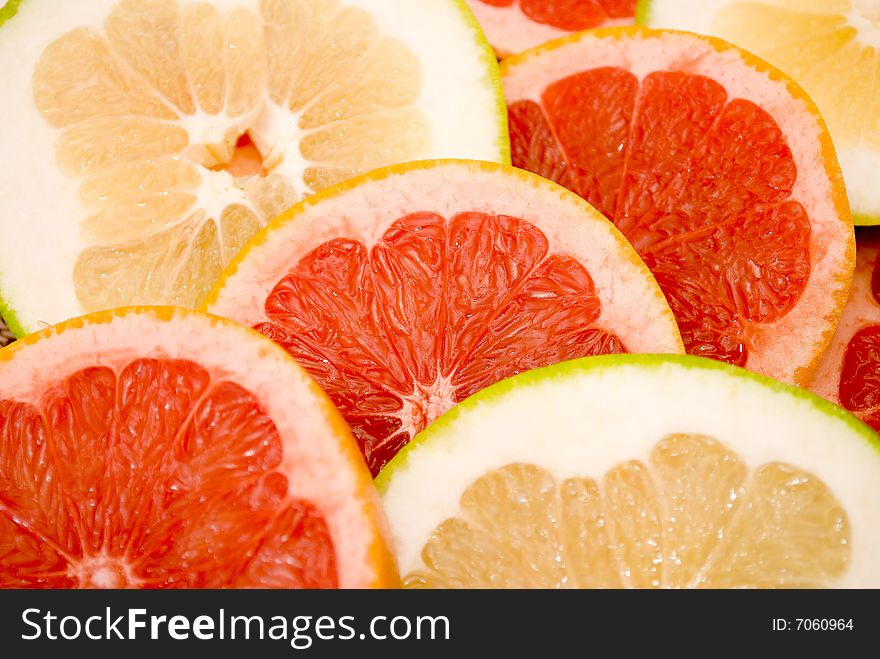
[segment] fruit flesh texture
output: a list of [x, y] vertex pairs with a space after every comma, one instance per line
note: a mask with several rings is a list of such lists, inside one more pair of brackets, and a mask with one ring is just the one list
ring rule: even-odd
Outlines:
[[582, 356], [627, 351], [620, 338], [598, 325], [602, 305], [587, 269], [571, 257], [551, 252], [545, 235], [532, 224], [514, 217], [466, 211], [448, 219], [427, 211], [408, 214], [394, 222], [371, 249], [357, 241], [337, 237], [304, 256], [274, 288], [264, 303], [267, 320], [254, 328], [284, 347], [322, 386], [350, 424], [374, 476], [419, 430], [459, 401], [494, 382], [532, 368]]
[[290, 496], [288, 478], [279, 470], [284, 448], [274, 424], [252, 394], [233, 382], [213, 378], [201, 366], [186, 360], [138, 359], [117, 370], [97, 366], [73, 373], [47, 391], [38, 405], [12, 400], [0, 400], [0, 484], [0, 587], [132, 587], [155, 588], [194, 587], [335, 587], [337, 579], [334, 551], [325, 519], [310, 502]]
[[[421, 70], [416, 58], [400, 41], [382, 35], [370, 13], [329, 0], [263, 0], [258, 14], [242, 6], [224, 13], [209, 3], [191, 3], [182, 8], [173, 0], [120, 0], [108, 16], [102, 30], [81, 27], [62, 36], [47, 47], [33, 74], [34, 101], [45, 119], [60, 131], [55, 150], [61, 172], [79, 180], [79, 198], [89, 215], [81, 221], [87, 244], [75, 263], [73, 275], [77, 298], [85, 311], [135, 304], [171, 304], [193, 307], [199, 303], [227, 263], [263, 224], [305, 195], [386, 163], [409, 160], [423, 152], [430, 136], [427, 122], [414, 104], [421, 90]], [[251, 130], [260, 167], [241, 170], [236, 165], [236, 143]], [[296, 155], [279, 137], [294, 132]], [[260, 129], [268, 120], [274, 130]]]
[[[522, 12], [533, 21], [568, 31], [578, 31], [598, 26], [609, 19], [624, 18], [631, 18], [635, 12], [636, 0], [519, 0], [518, 4]], [[513, 7], [518, 0], [477, 0], [485, 4], [498, 8]]]
[[[821, 110], [837, 149], [841, 154], [848, 186], [852, 185], [849, 171], [858, 176], [863, 173], [847, 167], [846, 151], [859, 148], [880, 149], [880, 109], [874, 101], [880, 79], [880, 8], [872, 1], [822, 0], [806, 3], [801, 0], [773, 0], [753, 2], [733, 2], [723, 7], [712, 20], [711, 32], [757, 54], [793, 77], [809, 93]], [[854, 203], [856, 214], [861, 209]]]
[[631, 460], [610, 469], [600, 481], [586, 477], [565, 479], [561, 484], [549, 472], [534, 464], [516, 463], [489, 472], [470, 485], [461, 498], [461, 514], [438, 525], [422, 551], [425, 568], [405, 576], [406, 587], [551, 587], [670, 587], [814, 587], [831, 584], [847, 570], [850, 562], [850, 529], [846, 514], [825, 484], [814, 475], [780, 462], [766, 463], [752, 470], [732, 451], [717, 440], [703, 435], [670, 435], [655, 445], [647, 461]]
[[857, 268], [856, 277], [870, 277], [870, 299], [859, 308], [859, 316], [864, 319], [855, 333], [848, 340], [840, 369], [838, 388], [839, 403], [845, 408], [851, 411], [880, 433], [880, 250], [876, 250], [877, 244], [876, 239], [870, 243], [870, 253], [874, 255], [869, 272], [865, 272], [860, 262]]
[[545, 89], [540, 104], [530, 100], [514, 101], [509, 107], [513, 164], [554, 180], [580, 194], [616, 224], [630, 240], [654, 274], [677, 318], [687, 352], [744, 366], [751, 350], [758, 349], [760, 325], [775, 322], [793, 308], [808, 281], [811, 267], [809, 255], [810, 223], [803, 205], [791, 197], [797, 170], [784, 136], [770, 114], [748, 100], [729, 98], [722, 85], [704, 76], [680, 72], [652, 72], [640, 81], [630, 72], [615, 66], [587, 70], [555, 82]]

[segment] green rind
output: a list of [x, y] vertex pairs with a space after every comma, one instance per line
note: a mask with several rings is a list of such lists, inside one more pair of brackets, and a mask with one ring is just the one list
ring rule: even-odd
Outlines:
[[493, 49], [474, 14], [464, 0], [454, 0], [455, 3], [465, 22], [471, 29], [481, 50], [480, 58], [485, 66], [488, 77], [487, 81], [495, 91], [495, 105], [501, 131], [496, 143], [499, 148], [499, 163], [507, 165], [512, 164], [509, 134], [507, 106], [503, 91], [503, 85], [498, 60]]
[[853, 221], [855, 226], [873, 226], [880, 225], [880, 214], [870, 214], [855, 212], [854, 210], [853, 215]]
[[0, 27], [7, 21], [11, 19], [17, 12], [24, 0], [8, 0], [6, 4], [0, 9]]
[[610, 369], [620, 366], [637, 366], [656, 369], [670, 364], [708, 371], [720, 371], [736, 378], [751, 380], [777, 393], [784, 393], [809, 403], [820, 411], [842, 421], [870, 444], [880, 457], [880, 436], [860, 420], [842, 408], [804, 389], [785, 384], [763, 375], [711, 359], [687, 355], [618, 354], [582, 358], [528, 371], [501, 381], [482, 390], [457, 405], [413, 438], [382, 470], [375, 481], [380, 494], [385, 494], [396, 470], [403, 468], [420, 446], [440, 435], [462, 415], [478, 405], [491, 402], [516, 388], [559, 377], [567, 377]]
[[[0, 288], [0, 314], [7, 327], [16, 338], [20, 338], [28, 334], [14, 312], [6, 301], [6, 297]], [[6, 4], [0, 9], [0, 26], [1, 26], [15, 16], [24, 0], [8, 0]]]
[[24, 329], [16, 314], [7, 303], [2, 291], [0, 289], [0, 315], [7, 327], [18, 340], [30, 333]]
[[650, 8], [651, 0], [639, 0], [639, 1], [636, 7], [634, 18], [636, 24], [646, 25], [650, 19]]

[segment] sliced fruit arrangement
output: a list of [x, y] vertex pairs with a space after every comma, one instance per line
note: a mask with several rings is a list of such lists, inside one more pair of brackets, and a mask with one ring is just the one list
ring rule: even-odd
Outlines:
[[508, 157], [506, 127], [496, 62], [462, 0], [209, 0], [94, 0], [88, 3], [42, 0], [22, 3], [0, 29], [0, 60], [16, 64], [5, 71], [0, 106], [0, 214], [17, 230], [0, 233], [0, 312], [17, 335], [89, 311], [127, 304], [197, 305], [227, 262], [263, 223], [302, 197], [377, 166], [425, 157], [467, 157], [504, 161]]
[[306, 587], [365, 587], [397, 584], [396, 570], [383, 538], [378, 497], [348, 429], [330, 402], [289, 355], [255, 333], [225, 320], [172, 308], [132, 308], [91, 314], [37, 333], [0, 351], [0, 587]]
[[835, 335], [809, 386], [810, 390], [851, 411], [880, 432], [880, 257], [880, 229], [866, 228], [858, 232], [858, 255], [851, 293]]
[[639, 21], [651, 26], [683, 29], [719, 36], [761, 56], [795, 78], [814, 99], [827, 123], [838, 152], [856, 224], [880, 224], [880, 194], [875, 173], [880, 170], [880, 106], [876, 101], [880, 88], [880, 3], [874, 0], [702, 0], [698, 3], [681, 0], [643, 0], [639, 6]]
[[761, 372], [785, 382], [800, 384], [808, 379], [830, 339], [846, 299], [854, 265], [853, 229], [843, 182], [830, 138], [815, 106], [794, 82], [756, 57], [716, 39], [683, 33], [622, 27], [585, 32], [505, 60], [501, 68], [509, 110], [513, 163], [559, 182], [577, 192], [615, 222], [650, 267], [676, 315], [687, 351]]
[[877, 587], [880, 583], [880, 525], [880, 500], [874, 495], [880, 474], [880, 438], [853, 416], [815, 396], [742, 369], [691, 356], [610, 355], [577, 360], [520, 375], [482, 391], [436, 421], [388, 464], [376, 481], [383, 498], [405, 587]]
[[499, 57], [531, 48], [549, 40], [574, 32], [608, 25], [629, 24], [633, 23], [637, 0], [466, 0]]
[[255, 328], [287, 349], [327, 392], [351, 426], [374, 475], [416, 433], [458, 401], [503, 378], [525, 370], [581, 356], [613, 352], [684, 352], [674, 318], [650, 272], [615, 227], [576, 195], [538, 176], [505, 166], [465, 161], [411, 163], [379, 171], [310, 198], [273, 222], [234, 261], [207, 300], [207, 310]]

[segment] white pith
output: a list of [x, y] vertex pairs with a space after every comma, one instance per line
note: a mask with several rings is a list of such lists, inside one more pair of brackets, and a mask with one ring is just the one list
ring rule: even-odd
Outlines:
[[97, 556], [88, 556], [77, 562], [71, 564], [67, 576], [77, 579], [79, 584], [102, 589], [112, 589], [137, 587], [144, 582], [134, 574], [128, 561], [117, 557], [102, 554]]
[[595, 325], [616, 333], [630, 352], [683, 352], [675, 322], [659, 287], [625, 239], [604, 217], [570, 193], [539, 177], [505, 167], [454, 161], [422, 166], [399, 173], [377, 173], [375, 178], [329, 198], [308, 202], [281, 224], [275, 224], [230, 270], [209, 311], [249, 326], [269, 320], [265, 312], [265, 300], [275, 286], [299, 260], [321, 244], [337, 238], [357, 239], [369, 249], [378, 242], [393, 222], [412, 212], [429, 211], [448, 219], [461, 212], [474, 211], [495, 215], [508, 215], [528, 221], [542, 231], [549, 242], [549, 253], [569, 254], [582, 263], [593, 280], [603, 310]]
[[518, 3], [508, 7], [495, 7], [477, 0], [467, 0], [467, 2], [495, 50], [503, 56], [521, 51], [534, 46], [548, 40], [564, 36], [567, 32], [549, 25], [538, 23], [530, 19], [522, 13]]
[[[177, 311], [170, 321], [158, 318], [151, 310], [142, 310], [116, 315], [111, 323], [105, 321], [66, 328], [32, 344], [4, 349], [15, 352], [11, 358], [0, 361], [1, 398], [39, 405], [44, 393], [60, 380], [84, 368], [104, 366], [118, 370], [138, 358], [182, 359], [194, 361], [210, 373], [213, 382], [228, 379], [254, 394], [275, 424], [283, 443], [284, 459], [278, 468], [289, 480], [291, 496], [311, 501], [325, 517], [334, 545], [340, 587], [368, 587], [376, 582], [378, 574], [369, 553], [381, 539], [376, 522], [383, 523], [372, 488], [364, 486], [368, 477], [352, 438], [340, 432], [342, 422], [335, 409], [311, 379], [280, 348], [245, 329], [206, 315]], [[86, 576], [109, 580], [111, 569], [128, 569], [117, 561], [108, 564], [103, 556], [92, 556], [80, 566]]]
[[[0, 169], [0, 209], [7, 221], [28, 230], [4, 233], [0, 238], [0, 292], [26, 332], [38, 329], [41, 322], [52, 323], [84, 313], [74, 290], [72, 274], [77, 257], [90, 244], [79, 223], [93, 213], [80, 202], [78, 189], [81, 179], [60, 173], [56, 165], [55, 143], [60, 131], [47, 123], [34, 104], [32, 82], [34, 68], [47, 45], [72, 29], [87, 26], [102, 34], [105, 17], [118, 0], [94, 0], [85, 4], [60, 0], [24, 1], [15, 17], [0, 28], [0, 58], [16, 65], [6, 67], [0, 104], [0, 148], [4, 155]], [[370, 12], [384, 34], [400, 40], [420, 61], [422, 85], [415, 107], [428, 119], [431, 144], [418, 157], [466, 157], [496, 161], [504, 158], [505, 133], [491, 67], [477, 31], [469, 24], [463, 6], [450, 0], [422, 0], [417, 7], [409, 0], [342, 0], [344, 5], [360, 7]], [[300, 197], [307, 193], [301, 176], [308, 163], [300, 152], [300, 141], [312, 131], [299, 129], [298, 119], [308, 108], [294, 113], [271, 102], [266, 95], [252, 112], [233, 118], [196, 111], [177, 122], [188, 131], [191, 155], [203, 152], [195, 161], [212, 164], [204, 146], [216, 145], [248, 131], [272, 172], [284, 176]], [[203, 208], [218, 209], [230, 201], [254, 208], [243, 190], [244, 183], [200, 167], [202, 178], [197, 197]], [[251, 8], [259, 17], [259, 0], [210, 0], [222, 12], [237, 7]], [[180, 0], [181, 8], [200, 0]]]
[[[880, 171], [880, 151], [857, 145], [849, 148], [838, 148], [841, 167], [846, 181], [847, 191], [854, 212], [875, 216], [880, 215], [880, 197], [877, 193], [875, 172]], [[681, 29], [706, 34], [717, 34], [717, 27], [713, 25], [715, 15], [723, 8], [744, 0], [701, 0], [700, 4], [682, 0], [650, 0], [646, 14], [646, 24], [655, 27]], [[878, 7], [873, 0], [853, 0], [849, 11], [844, 18], [858, 30], [857, 37], [864, 45], [880, 50], [880, 25], [877, 13]], [[790, 9], [801, 9], [789, 1], [785, 6]], [[780, 4], [770, 0], [758, 4], [776, 5]], [[842, 93], [839, 103], [847, 103], [846, 95]]]
[[383, 498], [402, 575], [423, 567], [420, 552], [435, 528], [445, 519], [460, 515], [460, 496], [469, 485], [487, 472], [515, 462], [532, 463], [549, 471], [558, 481], [574, 476], [601, 478], [609, 468], [632, 459], [646, 460], [652, 447], [668, 434], [691, 433], [714, 437], [740, 456], [750, 468], [776, 461], [792, 464], [819, 477], [845, 509], [852, 531], [850, 570], [833, 587], [876, 587], [880, 582], [880, 567], [875, 559], [880, 546], [880, 527], [875, 522], [880, 510], [875, 487], [880, 477], [880, 451], [869, 431], [818, 407], [815, 402], [773, 388], [755, 380], [713, 368], [696, 368], [674, 363], [642, 365], [633, 363], [594, 370], [572, 370], [520, 384], [494, 396], [492, 389], [465, 402], [430, 428], [390, 465]]
[[[791, 197], [804, 205], [811, 220], [810, 258], [811, 266], [810, 279], [794, 307], [783, 317], [765, 328], [753, 323], [751, 334], [760, 340], [761, 351], [751, 353], [746, 367], [786, 382], [797, 383], [800, 374], [813, 360], [816, 345], [822, 343], [838, 298], [846, 295], [845, 264], [853, 242], [851, 225], [834, 204], [837, 181], [831, 179], [825, 167], [821, 141], [823, 126], [803, 101], [792, 97], [783, 81], [771, 79], [766, 72], [758, 71], [745, 61], [737, 49], [717, 50], [706, 40], [694, 35], [664, 32], [650, 35], [641, 32], [628, 36], [584, 33], [579, 40], [513, 62], [503, 69], [503, 81], [508, 105], [522, 99], [540, 103], [542, 93], [548, 84], [585, 70], [607, 66], [625, 68], [641, 80], [654, 71], [673, 70], [706, 76], [720, 83], [727, 91], [729, 100], [740, 98], [751, 100], [773, 117], [786, 137], [797, 167], [797, 176]], [[802, 337], [802, 341], [791, 341], [792, 336]]]
[[421, 428], [425, 427], [454, 406], [455, 402], [455, 388], [452, 382], [452, 377], [440, 375], [439, 366], [436, 371], [438, 373], [434, 381], [426, 386], [416, 380], [412, 394], [400, 396], [402, 404], [401, 409], [396, 412], [388, 413], [387, 416], [399, 418], [401, 422], [401, 430], [407, 431], [412, 436]]
[[880, 47], [880, 6], [873, 0], [852, 0], [852, 8], [846, 16], [847, 22], [858, 30], [858, 37], [865, 45], [869, 45], [875, 47]]

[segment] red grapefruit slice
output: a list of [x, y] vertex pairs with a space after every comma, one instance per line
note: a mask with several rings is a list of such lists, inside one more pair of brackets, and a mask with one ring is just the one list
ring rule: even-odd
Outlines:
[[502, 63], [509, 110], [514, 164], [549, 177], [577, 192], [615, 222], [651, 268], [675, 313], [688, 352], [743, 366], [789, 383], [806, 383], [833, 333], [848, 292], [854, 260], [852, 220], [832, 143], [816, 107], [795, 83], [764, 62], [720, 40], [685, 33], [629, 28], [609, 28], [562, 39]]
[[602, 26], [633, 24], [637, 0], [467, 0], [491, 44], [499, 56], [504, 56], [536, 46], [544, 42], [570, 33]]
[[360, 587], [393, 585], [398, 578], [382, 535], [376, 494], [347, 428], [330, 402], [287, 354], [251, 331], [219, 318], [168, 308], [131, 308], [83, 316], [25, 338], [0, 353], [0, 587], [306, 587]]
[[208, 310], [254, 327], [286, 348], [324, 388], [351, 426], [374, 475], [412, 436], [457, 402], [488, 385], [518, 372], [581, 356], [614, 352], [679, 352], [683, 350], [674, 318], [651, 274], [619, 232], [588, 204], [559, 186], [521, 170], [478, 162], [446, 161], [409, 164], [375, 172], [302, 203], [270, 225], [230, 267], [208, 299]]
[[876, 430], [880, 432], [880, 229], [859, 229], [857, 260], [850, 297], [830, 346], [823, 356], [809, 389], [854, 413]]

